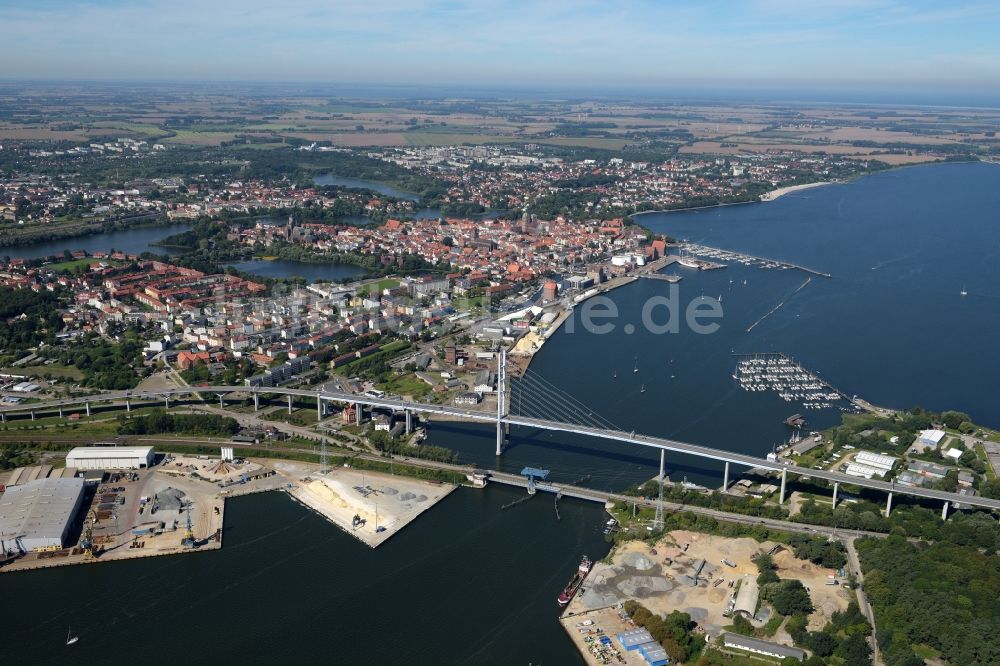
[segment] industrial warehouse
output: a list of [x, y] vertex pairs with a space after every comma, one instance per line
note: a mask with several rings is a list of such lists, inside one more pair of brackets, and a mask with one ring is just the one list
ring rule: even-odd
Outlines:
[[64, 547], [67, 537], [84, 495], [84, 481], [80, 478], [45, 478], [31, 481], [22, 485], [8, 487], [0, 499], [0, 550], [4, 555], [44, 549], [58, 549]]
[[67, 454], [66, 461], [66, 466], [71, 466], [82, 470], [141, 469], [152, 467], [154, 460], [154, 451], [152, 446], [141, 447], [91, 446], [89, 447], [76, 447]]

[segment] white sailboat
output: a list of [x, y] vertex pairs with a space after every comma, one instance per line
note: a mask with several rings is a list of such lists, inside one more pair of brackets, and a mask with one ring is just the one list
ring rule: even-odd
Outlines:
[[960, 290], [960, 295], [963, 296], [963, 297], [968, 295], [968, 293], [964, 285], [961, 291]]
[[638, 374], [639, 370], [637, 362], [637, 357], [635, 357], [634, 362], [634, 367], [633, 372]]
[[73, 636], [72, 633], [71, 628], [72, 627], [68, 628], [68, 632], [66, 641], [66, 645], [73, 645], [79, 640], [79, 636]]

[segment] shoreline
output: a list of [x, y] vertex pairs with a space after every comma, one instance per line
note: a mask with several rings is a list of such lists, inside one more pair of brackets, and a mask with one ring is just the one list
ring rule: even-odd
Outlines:
[[[727, 202], [709, 205], [641, 211], [625, 216], [638, 226], [645, 228], [636, 220], [640, 216], [651, 214], [659, 214], [694, 211], [767, 202], [772, 201], [789, 192], [798, 189], [806, 189], [822, 185], [839, 184], [846, 184], [867, 177], [903, 169], [923, 167], [946, 164], [960, 164], [991, 163], [984, 160], [958, 160], [935, 159], [926, 161], [908, 164], [892, 165], [885, 168], [858, 174], [844, 180], [815, 182], [786, 188], [778, 188], [762, 195], [760, 199], [756, 200], [736, 202]], [[1000, 165], [1000, 161], [992, 163]]]
[[769, 202], [791, 193], [828, 185], [835, 184], [835, 181], [821, 181], [817, 182], [781, 187], [764, 194], [760, 198], [760, 202]]
[[[147, 221], [142, 221], [120, 228], [104, 229], [105, 224], [117, 224], [120, 220], [106, 220], [82, 222], [77, 226], [66, 229], [53, 231], [54, 236], [41, 238], [33, 238], [28, 230], [23, 229], [12, 229], [13, 235], [7, 236], [3, 239], [13, 241], [5, 244], [0, 243], [0, 247], [11, 249], [29, 247], [43, 243], [63, 241], [107, 234], [128, 232], [134, 230], [172, 226], [176, 224], [184, 224], [184, 222], [177, 222], [164, 218], [163, 220]], [[66, 246], [65, 250], [76, 251]], [[31, 231], [37, 230], [32, 226]], [[39, 230], [43, 235], [45, 231]], [[79, 233], [73, 233], [75, 229]]]

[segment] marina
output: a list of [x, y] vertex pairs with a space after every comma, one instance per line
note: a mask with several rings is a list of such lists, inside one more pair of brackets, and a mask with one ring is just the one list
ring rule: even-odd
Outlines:
[[854, 406], [846, 396], [795, 361], [780, 353], [765, 353], [761, 354], [740, 355], [732, 377], [745, 392], [775, 392], [786, 402], [796, 402], [806, 409], [818, 409], [839, 408], [850, 412], [850, 407], [843, 406], [844, 400]]
[[[745, 266], [769, 269], [787, 270], [792, 269], [803, 271], [811, 275], [828, 278], [832, 277], [831, 273], [826, 273], [793, 263], [749, 254], [721, 249], [686, 241], [681, 244], [681, 248], [689, 254], [701, 257], [706, 257], [731, 263], [737, 263]], [[681, 260], [682, 265], [690, 265]]]

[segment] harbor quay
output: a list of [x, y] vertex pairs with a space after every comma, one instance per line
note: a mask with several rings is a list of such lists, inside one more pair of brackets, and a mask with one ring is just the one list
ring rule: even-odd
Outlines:
[[284, 489], [294, 499], [346, 532], [372, 548], [378, 547], [458, 487], [454, 485], [346, 467], [337, 467], [326, 470], [315, 464], [282, 461], [274, 465], [280, 476], [288, 481]]
[[[7, 491], [0, 507], [1, 573], [216, 550], [222, 547], [226, 499], [261, 492], [283, 492], [341, 529], [374, 549], [456, 489], [456, 485], [346, 467], [329, 469], [317, 464], [239, 458], [226, 446], [221, 457], [166, 454], [150, 468], [80, 471], [69, 467], [65, 472], [84, 476], [63, 478], [63, 468], [19, 468], [2, 479]], [[91, 452], [103, 447], [77, 447]], [[49, 475], [41, 479], [32, 478], [42, 473]], [[50, 500], [58, 492], [58, 503]]]

